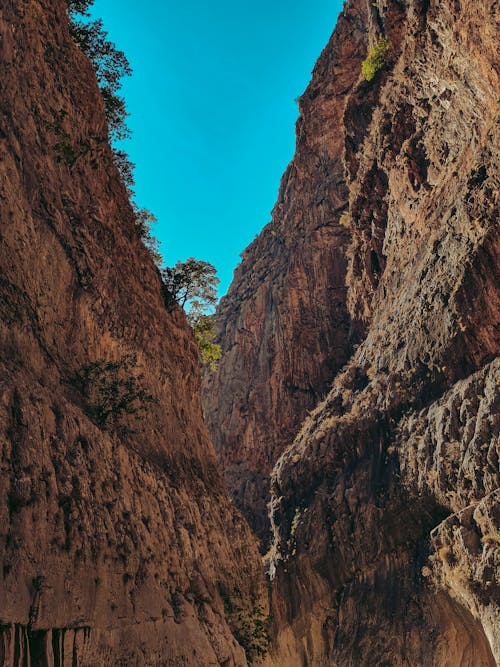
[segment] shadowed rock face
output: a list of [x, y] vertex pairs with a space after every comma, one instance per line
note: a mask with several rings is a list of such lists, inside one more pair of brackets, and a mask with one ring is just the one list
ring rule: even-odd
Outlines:
[[[262, 591], [263, 575], [253, 536], [231, 505], [216, 468], [215, 457], [202, 422], [196, 345], [181, 310], [168, 313], [163, 305], [157, 270], [138, 238], [125, 189], [112, 162], [102, 104], [91, 65], [70, 39], [64, 1], [7, 0], [0, 6], [0, 234], [0, 664], [5, 666], [128, 665], [246, 665], [245, 653], [232, 634], [233, 622], [223, 602], [238, 587], [242, 606], [254, 606]], [[141, 422], [130, 416], [117, 426], [104, 428], [91, 416], [86, 398], [74, 380], [83, 367], [98, 360], [115, 361], [130, 353], [136, 354], [142, 385], [157, 401], [149, 404]]]
[[[276, 459], [271, 482], [273, 604], [277, 638], [275, 660], [279, 665], [396, 666], [494, 666], [500, 659], [500, 554], [498, 362], [498, 165], [496, 16], [494, 3], [488, 0], [479, 6], [461, 2], [354, 0], [347, 3], [337, 29], [315, 68], [312, 82], [301, 101], [296, 155], [284, 178], [273, 220], [245, 253], [229, 293], [219, 309], [220, 339], [225, 354], [218, 374], [206, 380], [205, 412], [233, 497], [262, 535], [266, 477]], [[376, 44], [382, 35], [391, 41], [388, 63], [369, 83], [360, 75], [368, 44]], [[306, 369], [315, 392], [296, 403], [289, 376], [296, 368]], [[312, 230], [322, 228], [326, 218], [330, 241], [315, 245]], [[313, 353], [306, 356], [295, 342], [305, 332]], [[305, 414], [331, 379], [330, 392], [309, 415]], [[306, 284], [304, 302], [293, 301], [294, 284]], [[308, 222], [301, 227], [291, 214], [296, 205]], [[322, 207], [314, 208], [311, 192], [322, 192]], [[328, 162], [315, 159], [322, 149], [328, 154]], [[326, 299], [330, 288], [338, 298]]]
[[296, 155], [284, 174], [271, 222], [245, 251], [227, 296], [222, 299], [217, 314], [223, 356], [217, 374], [205, 374], [203, 392], [205, 418], [234, 500], [265, 545], [270, 537], [267, 510], [270, 472], [278, 457], [291, 442], [305, 416], [326, 394], [335, 374], [349, 358], [356, 335], [346, 305], [347, 248], [351, 233], [339, 221], [349, 202], [342, 158], [344, 135], [340, 129], [346, 100], [359, 76], [360, 64], [366, 50], [366, 36], [363, 31], [367, 21], [363, 8], [354, 6], [340, 18], [335, 34], [316, 64], [311, 83], [299, 102], [301, 114], [296, 127], [297, 143]]

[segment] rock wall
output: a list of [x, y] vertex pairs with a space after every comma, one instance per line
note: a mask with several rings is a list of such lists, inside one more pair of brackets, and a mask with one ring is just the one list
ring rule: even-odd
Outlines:
[[[137, 235], [132, 209], [111, 157], [102, 101], [91, 65], [71, 39], [64, 0], [5, 0], [0, 6], [0, 242], [0, 664], [6, 667], [118, 665], [246, 665], [245, 651], [232, 633], [242, 635], [241, 623], [250, 622], [255, 605], [266, 606], [262, 568], [253, 536], [231, 504], [222, 483], [202, 419], [199, 391], [200, 385], [196, 345], [180, 308], [170, 313], [164, 308], [157, 269]], [[118, 361], [128, 354], [137, 355], [137, 366], [128, 370], [154, 399], [138, 421], [132, 414], [113, 425], [97, 421], [76, 378], [89, 363]], [[227, 604], [236, 595], [245, 620], [237, 620]]]
[[344, 137], [340, 130], [346, 99], [358, 80], [361, 63], [366, 51], [366, 13], [363, 7], [353, 6], [340, 17], [333, 37], [316, 64], [310, 85], [299, 101], [301, 115], [296, 126], [297, 144], [295, 157], [284, 174], [271, 222], [245, 251], [227, 296], [222, 299], [217, 311], [222, 357], [217, 374], [205, 373], [203, 393], [205, 419], [224, 470], [226, 482], [235, 503], [242, 511], [265, 546], [269, 537], [267, 510], [270, 471], [282, 452], [291, 442], [306, 415], [326, 394], [334, 375], [347, 361], [357, 336], [346, 305], [347, 248], [351, 232], [339, 222], [348, 205], [348, 191], [341, 157]]
[[[296, 156], [284, 176], [272, 221], [247, 251], [229, 294], [218, 311], [223, 357], [218, 374], [205, 377], [205, 414], [232, 494], [265, 546], [271, 528], [270, 566], [274, 640], [267, 665], [291, 666], [491, 667], [500, 662], [500, 458], [498, 394], [498, 170], [496, 12], [494, 0], [473, 6], [456, 0], [350, 0], [300, 102]], [[70, 38], [64, 1], [6, 0], [0, 8], [0, 368], [0, 665], [54, 667], [104, 665], [245, 665], [252, 660], [252, 644], [266, 610], [263, 574], [255, 539], [227, 496], [201, 416], [197, 349], [182, 312], [165, 310], [157, 271], [137, 235], [134, 218], [107, 144], [103, 105], [91, 66]], [[115, 423], [99, 421], [81, 378], [90, 363], [120, 361], [127, 354], [138, 360], [126, 372], [152, 396], [139, 420], [132, 414]], [[360, 73], [368, 47], [384, 36], [391, 44], [384, 67], [367, 83]], [[267, 499], [271, 499], [271, 523], [266, 518]]]
[[[246, 252], [229, 293], [218, 311], [224, 355], [218, 375], [210, 380], [203, 408], [234, 498], [261, 531], [265, 491], [252, 489], [253, 479], [266, 478], [276, 458], [271, 485], [273, 608], [277, 643], [274, 654], [277, 664], [426, 667], [495, 665], [500, 661], [499, 606], [500, 554], [498, 362], [498, 166], [496, 4], [489, 0], [478, 5], [450, 0], [352, 0], [346, 4], [335, 33], [317, 64], [311, 85], [302, 98], [295, 158], [284, 178], [272, 222]], [[307, 399], [294, 404], [288, 372], [303, 366], [306, 357], [308, 377], [333, 382], [326, 398], [307, 416], [322, 390], [317, 384]], [[384, 67], [368, 82], [360, 72], [368, 48], [383, 37], [390, 40]], [[334, 253], [328, 257], [310, 241], [311, 231], [326, 222]], [[294, 204], [310, 222], [306, 228], [280, 212], [293, 210]], [[293, 307], [294, 281], [306, 290], [300, 307]], [[304, 355], [298, 341], [305, 331], [314, 354]], [[319, 192], [319, 209], [302, 195]]]

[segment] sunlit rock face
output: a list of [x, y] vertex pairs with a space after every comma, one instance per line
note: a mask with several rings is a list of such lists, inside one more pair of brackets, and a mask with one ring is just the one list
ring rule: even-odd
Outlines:
[[[8, 0], [0, 5], [0, 427], [0, 665], [7, 667], [143, 665], [246, 665], [245, 651], [233, 635], [234, 621], [223, 600], [239, 590], [238, 604], [251, 607], [262, 601], [263, 572], [253, 536], [231, 503], [222, 483], [202, 419], [197, 347], [180, 308], [170, 313], [164, 307], [157, 270], [137, 235], [127, 194], [111, 158], [102, 102], [91, 65], [70, 37], [65, 1]], [[155, 401], [147, 403], [139, 421], [130, 415], [114, 426], [96, 421], [77, 377], [87, 365], [100, 360], [116, 361], [133, 353], [138, 363], [131, 371]]]
[[[311, 83], [300, 101], [296, 155], [284, 177], [272, 221], [246, 251], [218, 315], [223, 356], [219, 372], [205, 379], [204, 412], [233, 497], [261, 538], [266, 536], [265, 502], [271, 498], [272, 539], [270, 559], [276, 639], [274, 658], [279, 665], [474, 667], [496, 665], [500, 660], [500, 552], [498, 362], [498, 206], [497, 49], [494, 2], [352, 0], [346, 4], [335, 32], [316, 65]], [[360, 72], [369, 47], [383, 37], [390, 41], [383, 67], [367, 82]]]

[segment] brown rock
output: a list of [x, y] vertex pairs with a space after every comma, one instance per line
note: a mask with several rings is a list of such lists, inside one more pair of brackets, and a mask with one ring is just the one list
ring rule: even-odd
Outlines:
[[[283, 181], [279, 201], [285, 207], [246, 252], [229, 293], [218, 311], [224, 357], [218, 375], [206, 382], [205, 412], [232, 494], [260, 531], [265, 490], [238, 497], [246, 476], [266, 476], [278, 453], [285, 450], [274, 467], [271, 490], [273, 603], [277, 641], [273, 656], [278, 665], [439, 667], [493, 665], [500, 660], [500, 598], [495, 584], [500, 580], [497, 535], [499, 517], [498, 346], [499, 295], [498, 290], [498, 59], [495, 35], [495, 3], [366, 1], [350, 0], [301, 103], [296, 156]], [[303, 420], [320, 391], [294, 406], [287, 378], [290, 368], [304, 367], [303, 356], [295, 341], [304, 330], [311, 332], [313, 354], [307, 358], [307, 378], [334, 380], [328, 396]], [[383, 34], [392, 44], [386, 66], [368, 83], [360, 74], [368, 43], [376, 44]], [[310, 193], [323, 192], [336, 254], [325, 262], [325, 238], [318, 247], [307, 236], [325, 222]], [[308, 287], [306, 301], [293, 300], [293, 285], [302, 279]], [[326, 295], [331, 288], [338, 295], [339, 309], [328, 308]], [[309, 222], [301, 227], [290, 215], [295, 205]], [[271, 234], [277, 220], [291, 220], [277, 229], [281, 246]], [[334, 363], [342, 365], [356, 342], [360, 343], [340, 373]], [[315, 158], [324, 146], [330, 160], [326, 164]], [[340, 212], [347, 232], [337, 225]], [[335, 73], [347, 78], [341, 86]]]
[[[237, 643], [224, 601], [238, 587], [242, 607], [251, 609], [262, 596], [263, 577], [254, 539], [226, 496], [202, 420], [196, 344], [180, 309], [168, 314], [161, 297], [159, 274], [137, 235], [133, 215], [107, 143], [103, 106], [91, 65], [69, 37], [65, 1], [7, 0], [0, 7], [0, 208], [1, 230], [0, 267], [0, 666], [51, 665], [247, 665], [243, 647]], [[121, 360], [125, 354], [136, 354], [138, 363], [128, 371], [157, 401], [148, 404], [140, 422], [131, 415], [114, 423], [99, 422], [75, 377], [91, 362]]]
[[348, 195], [341, 156], [344, 136], [334, 128], [341, 128], [346, 99], [359, 77], [360, 64], [366, 49], [366, 36], [358, 27], [366, 24], [366, 10], [356, 5], [340, 16], [334, 36], [316, 64], [311, 82], [298, 104], [301, 114], [296, 126], [297, 144], [296, 155], [284, 174], [271, 222], [245, 251], [227, 296], [222, 299], [217, 312], [223, 356], [217, 374], [205, 373], [203, 391], [204, 415], [233, 498], [265, 545], [268, 539], [269, 526], [267, 515], [269, 476], [275, 462], [292, 440], [305, 416], [327, 393], [331, 380], [348, 359], [355, 338], [346, 304], [346, 250], [351, 236], [340, 220], [347, 207]]
[[[274, 640], [268, 665], [435, 667], [491, 667], [500, 659], [498, 361], [498, 202], [497, 63], [493, 0], [473, 6], [455, 1], [350, 0], [300, 102], [296, 157], [285, 174], [272, 221], [249, 249], [218, 315], [224, 356], [218, 375], [205, 378], [205, 411], [232, 494], [265, 542], [268, 482], [273, 466], [271, 495]], [[164, 309], [157, 270], [137, 237], [131, 210], [107, 145], [102, 103], [90, 65], [69, 38], [64, 2], [7, 0], [0, 9], [0, 217], [2, 221], [0, 255], [0, 665], [246, 665], [245, 638], [266, 611], [261, 567], [252, 535], [227, 498], [201, 417], [197, 350], [182, 313]], [[88, 363], [119, 360], [133, 353], [138, 363], [120, 369], [122, 379], [133, 377], [156, 401], [145, 404], [140, 422], [131, 415], [106, 422], [81, 376]], [[368, 83], [359, 74], [366, 50], [384, 34], [392, 43], [385, 68]]]

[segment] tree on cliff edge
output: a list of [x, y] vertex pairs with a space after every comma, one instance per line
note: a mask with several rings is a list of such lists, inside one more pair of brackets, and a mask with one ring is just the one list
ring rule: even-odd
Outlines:
[[184, 308], [188, 305], [188, 313], [200, 313], [214, 306], [217, 301], [217, 287], [220, 281], [216, 276], [216, 270], [214, 266], [207, 262], [190, 257], [184, 262], [178, 261], [174, 267], [163, 268], [161, 272], [166, 296], [172, 305], [176, 304]]
[[103, 23], [101, 19], [91, 21], [88, 9], [94, 0], [68, 0], [67, 5], [70, 18], [70, 29], [71, 35], [82, 51], [92, 61], [103, 99], [108, 124], [110, 141], [115, 141], [127, 138], [130, 133], [125, 123], [127, 113], [125, 101], [118, 93], [121, 87], [121, 79], [125, 76], [129, 76], [132, 72], [130, 65], [123, 51], [116, 48], [115, 44], [108, 39], [108, 34], [103, 28]]
[[221, 354], [221, 347], [214, 342], [215, 336], [215, 320], [213, 315], [206, 312], [215, 306], [217, 302], [217, 287], [220, 282], [216, 275], [216, 268], [210, 263], [190, 257], [184, 262], [178, 261], [174, 267], [168, 267], [161, 270], [163, 285], [164, 297], [168, 309], [172, 309], [175, 305], [179, 305], [186, 310], [187, 318], [195, 334], [199, 349], [201, 362], [212, 370], [216, 370]]

